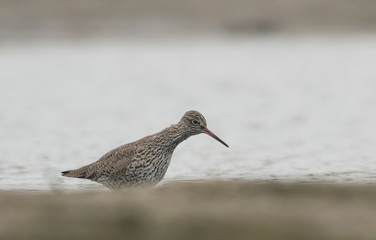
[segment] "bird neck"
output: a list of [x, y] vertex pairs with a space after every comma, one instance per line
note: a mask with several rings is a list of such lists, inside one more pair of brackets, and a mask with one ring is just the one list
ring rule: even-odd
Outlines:
[[176, 148], [178, 144], [185, 140], [190, 136], [187, 132], [183, 130], [183, 127], [178, 124], [174, 124], [160, 132], [160, 143], [161, 143], [172, 151]]

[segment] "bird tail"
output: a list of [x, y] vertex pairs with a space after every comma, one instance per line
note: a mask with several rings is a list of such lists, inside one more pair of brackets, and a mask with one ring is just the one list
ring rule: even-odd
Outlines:
[[61, 172], [62, 174], [62, 176], [76, 178], [86, 178], [86, 168], [85, 170], [80, 168], [81, 169], [71, 170]]

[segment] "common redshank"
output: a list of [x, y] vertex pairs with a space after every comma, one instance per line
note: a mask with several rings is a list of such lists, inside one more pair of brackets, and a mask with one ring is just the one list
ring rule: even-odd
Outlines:
[[106, 187], [114, 189], [124, 187], [147, 186], [153, 186], [162, 180], [170, 163], [173, 152], [179, 143], [194, 135], [204, 133], [212, 137], [227, 147], [229, 146], [208, 129], [204, 116], [198, 112], [193, 110], [185, 113], [179, 122], [155, 134], [143, 138], [137, 141], [126, 144], [112, 150], [103, 156], [97, 161], [77, 169], [62, 172], [62, 175], [67, 177], [89, 179], [102, 184]]

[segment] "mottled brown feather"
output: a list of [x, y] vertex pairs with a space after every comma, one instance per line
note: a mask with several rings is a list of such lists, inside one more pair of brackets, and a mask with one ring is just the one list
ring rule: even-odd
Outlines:
[[120, 146], [108, 152], [97, 161], [78, 169], [62, 172], [62, 176], [89, 179], [101, 183], [105, 186], [111, 188], [116, 188], [128, 186], [154, 185], [162, 179], [166, 172], [173, 152], [179, 143], [185, 140], [189, 137], [203, 132], [206, 128], [206, 120], [198, 111], [188, 111], [179, 122], [155, 134], [143, 138], [137, 141]]

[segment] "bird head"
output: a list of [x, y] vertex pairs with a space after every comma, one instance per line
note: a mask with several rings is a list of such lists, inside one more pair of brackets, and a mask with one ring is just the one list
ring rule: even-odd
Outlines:
[[184, 125], [185, 132], [186, 131], [191, 135], [195, 135], [197, 134], [204, 133], [212, 137], [227, 147], [230, 147], [207, 128], [207, 125], [205, 117], [200, 113], [197, 111], [192, 110], [187, 112], [186, 112], [182, 118], [179, 123], [183, 125]]

